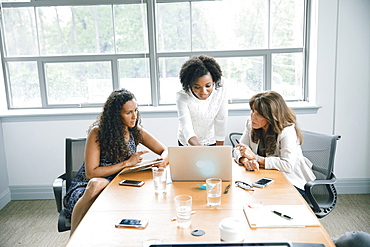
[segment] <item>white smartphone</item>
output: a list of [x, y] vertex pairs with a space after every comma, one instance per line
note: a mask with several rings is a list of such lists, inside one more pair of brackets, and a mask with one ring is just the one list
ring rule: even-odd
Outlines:
[[264, 177], [262, 178], [257, 181], [252, 183], [252, 184], [254, 187], [258, 187], [262, 188], [272, 183], [273, 181], [274, 183], [274, 180], [270, 178], [269, 178]]
[[138, 219], [121, 219], [114, 225], [118, 228], [132, 228], [145, 229], [148, 224], [148, 220]]
[[119, 185], [131, 186], [140, 187], [143, 185], [144, 185], [145, 182], [144, 181], [132, 180], [125, 180], [127, 179], [123, 180], [120, 183], [119, 181]]

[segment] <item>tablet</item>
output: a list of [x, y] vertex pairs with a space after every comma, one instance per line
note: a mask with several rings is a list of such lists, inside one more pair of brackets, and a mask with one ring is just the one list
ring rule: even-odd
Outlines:
[[139, 163], [136, 165], [131, 167], [127, 167], [123, 169], [120, 173], [120, 175], [132, 172], [136, 172], [149, 169], [154, 165], [162, 162], [164, 160], [149, 160], [151, 161], [146, 161]]

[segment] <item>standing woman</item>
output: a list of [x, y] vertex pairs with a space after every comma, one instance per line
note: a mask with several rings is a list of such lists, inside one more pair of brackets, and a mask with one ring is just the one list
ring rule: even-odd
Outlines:
[[273, 91], [269, 91], [254, 95], [249, 102], [251, 113], [246, 122], [246, 127], [238, 145], [234, 152], [235, 159], [249, 171], [256, 170], [260, 168], [269, 169], [275, 169], [281, 171], [290, 182], [295, 186], [302, 196], [305, 196], [304, 185], [308, 182], [314, 180], [315, 176], [312, 171], [312, 163], [302, 155], [301, 145], [303, 141], [302, 133], [297, 124], [295, 113], [288, 107], [281, 95]]
[[162, 162], [158, 166], [165, 166], [167, 163], [167, 148], [148, 132], [140, 126], [140, 119], [135, 96], [127, 90], [122, 89], [113, 91], [106, 101], [102, 112], [98, 120], [89, 128], [85, 151], [84, 163], [73, 180], [69, 189], [63, 200], [66, 212], [66, 217], [71, 219], [71, 236], [74, 231], [92, 204], [101, 192], [123, 168], [135, 165], [142, 161], [141, 155], [150, 152], [146, 150], [137, 152], [137, 146], [141, 143], [155, 153], [161, 156]]
[[183, 89], [176, 94], [176, 102], [179, 120], [178, 135], [178, 142], [180, 146], [190, 145], [194, 146], [211, 145], [224, 145], [227, 116], [227, 100], [226, 91], [222, 84], [221, 78], [222, 74], [221, 68], [214, 58], [204, 55], [200, 55], [192, 57], [182, 65], [180, 72], [180, 80]]

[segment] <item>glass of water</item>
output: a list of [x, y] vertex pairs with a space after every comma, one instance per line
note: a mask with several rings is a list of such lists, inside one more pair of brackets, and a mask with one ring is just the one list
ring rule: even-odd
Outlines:
[[173, 199], [175, 200], [176, 214], [176, 221], [177, 227], [181, 228], [185, 228], [190, 227], [191, 223], [192, 202], [192, 197], [189, 195], [178, 195]]
[[206, 181], [207, 201], [207, 205], [209, 206], [216, 207], [221, 205], [221, 196], [222, 184], [222, 180], [218, 178], [208, 178]]
[[167, 192], [166, 188], [167, 178], [166, 168], [160, 167], [153, 167], [152, 170], [153, 177], [154, 183], [155, 193], [158, 194], [165, 193]]

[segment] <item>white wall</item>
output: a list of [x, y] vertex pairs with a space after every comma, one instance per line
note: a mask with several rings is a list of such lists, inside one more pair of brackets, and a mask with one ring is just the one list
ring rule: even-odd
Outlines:
[[[369, 25], [370, 1], [366, 0], [319, 0], [318, 28], [317, 37], [317, 62], [310, 68], [316, 70], [316, 75], [310, 78], [317, 90], [315, 96], [317, 104], [321, 106], [317, 114], [306, 114], [298, 115], [298, 119], [302, 128], [325, 133], [334, 133], [339, 134], [343, 137], [338, 143], [336, 159], [335, 173], [338, 179], [337, 188], [340, 193], [370, 193], [370, 169], [368, 165], [370, 144], [369, 109], [370, 104], [368, 96], [370, 91], [369, 61], [370, 49]], [[79, 119], [69, 116], [57, 116], [52, 118], [40, 117], [4, 117], [2, 124], [4, 151], [0, 150], [0, 155], [5, 157], [0, 160], [0, 197], [4, 195], [6, 188], [10, 188], [12, 199], [53, 198], [51, 186], [54, 179], [64, 171], [64, 139], [68, 136], [84, 136], [88, 127], [95, 119], [96, 115], [86, 114]], [[177, 116], [172, 116], [160, 118], [143, 118], [143, 125], [166, 145], [177, 145], [176, 133], [177, 127]], [[228, 131], [242, 131], [246, 116], [233, 116], [229, 116]], [[1, 99], [0, 104], [4, 104], [5, 100]]]
[[[9, 183], [7, 165], [5, 152], [3, 138], [3, 129], [1, 128], [2, 124], [2, 120], [0, 117], [0, 209], [4, 207], [10, 200], [10, 196]], [[5, 88], [3, 81], [3, 77], [1, 76], [0, 77], [0, 112], [6, 109], [6, 105]], [[0, 65], [0, 75], [3, 75], [2, 74], [2, 68]]]
[[363, 177], [361, 178], [370, 177], [370, 167], [368, 164], [370, 157], [370, 129], [369, 125], [370, 121], [370, 101], [369, 97], [370, 93], [370, 0], [341, 0], [339, 7], [339, 20], [337, 54], [336, 79], [337, 81], [335, 107], [335, 131], [343, 136], [338, 151], [340, 163], [336, 170], [336, 174], [342, 178]]
[[[5, 156], [4, 143], [2, 142], [3, 138], [2, 128], [0, 128], [0, 209], [2, 208], [10, 201], [11, 197], [9, 187], [9, 182], [8, 175], [7, 164]], [[1, 123], [1, 118], [0, 120], [0, 125]]]

